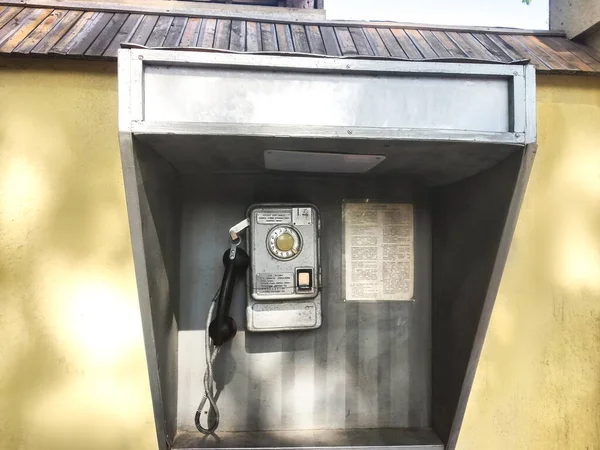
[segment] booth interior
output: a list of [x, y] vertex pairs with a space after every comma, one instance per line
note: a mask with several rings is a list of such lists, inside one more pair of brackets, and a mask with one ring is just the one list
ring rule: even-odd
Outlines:
[[[509, 209], [524, 156], [524, 146], [505, 144], [290, 138], [138, 134], [133, 141], [138, 174], [145, 245], [152, 302], [152, 313], [166, 423], [175, 437], [173, 448], [200, 448], [319, 447], [328, 446], [410, 448], [442, 448], [451, 428]], [[271, 203], [310, 203], [317, 207], [321, 215], [322, 326], [317, 330], [257, 333], [245, 332], [245, 280], [238, 280], [230, 313], [238, 325], [238, 334], [221, 352], [214, 366], [221, 425], [216, 439], [196, 432], [193, 419], [203, 392], [205, 326], [208, 307], [224, 273], [221, 257], [229, 244], [228, 229], [243, 219], [250, 204]], [[414, 204], [414, 297], [409, 301], [345, 302], [343, 283], [343, 207], [349, 201]], [[277, 171], [265, 169], [264, 154], [269, 149], [386, 156], [375, 168], [360, 174]]]

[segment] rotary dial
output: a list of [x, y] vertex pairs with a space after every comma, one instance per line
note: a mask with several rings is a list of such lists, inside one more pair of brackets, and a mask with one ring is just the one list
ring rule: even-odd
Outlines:
[[288, 226], [277, 226], [270, 231], [267, 237], [267, 246], [270, 252], [275, 258], [283, 260], [289, 260], [294, 258], [301, 252], [301, 240], [299, 232], [295, 228]]

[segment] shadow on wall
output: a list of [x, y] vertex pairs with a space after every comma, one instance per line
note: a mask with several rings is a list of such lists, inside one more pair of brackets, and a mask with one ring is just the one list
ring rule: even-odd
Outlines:
[[1, 59], [0, 64], [0, 253], [0, 408], [0, 448], [89, 449], [156, 449], [156, 443], [132, 260], [118, 145], [116, 71], [114, 64]]
[[489, 328], [458, 448], [463, 449], [485, 448], [489, 450], [537, 448], [549, 450], [578, 449], [599, 449], [600, 435], [600, 250], [600, 80], [577, 77], [538, 77], [538, 152]]

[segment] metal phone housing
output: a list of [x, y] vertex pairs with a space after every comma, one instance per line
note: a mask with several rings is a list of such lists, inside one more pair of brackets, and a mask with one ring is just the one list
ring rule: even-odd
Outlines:
[[317, 208], [310, 204], [255, 204], [248, 208], [247, 214], [250, 224], [247, 234], [250, 257], [250, 268], [247, 273], [247, 304], [246, 308], [247, 330], [257, 332], [316, 329], [322, 324], [321, 308], [320, 223], [320, 216]]

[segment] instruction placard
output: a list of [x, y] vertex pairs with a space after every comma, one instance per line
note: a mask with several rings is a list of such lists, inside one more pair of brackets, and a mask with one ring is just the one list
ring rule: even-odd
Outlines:
[[260, 294], [294, 294], [294, 278], [293, 273], [258, 273], [256, 276], [256, 292]]
[[405, 203], [344, 202], [344, 244], [345, 296], [346, 301], [408, 301], [413, 299], [414, 281], [414, 226], [413, 205]]

